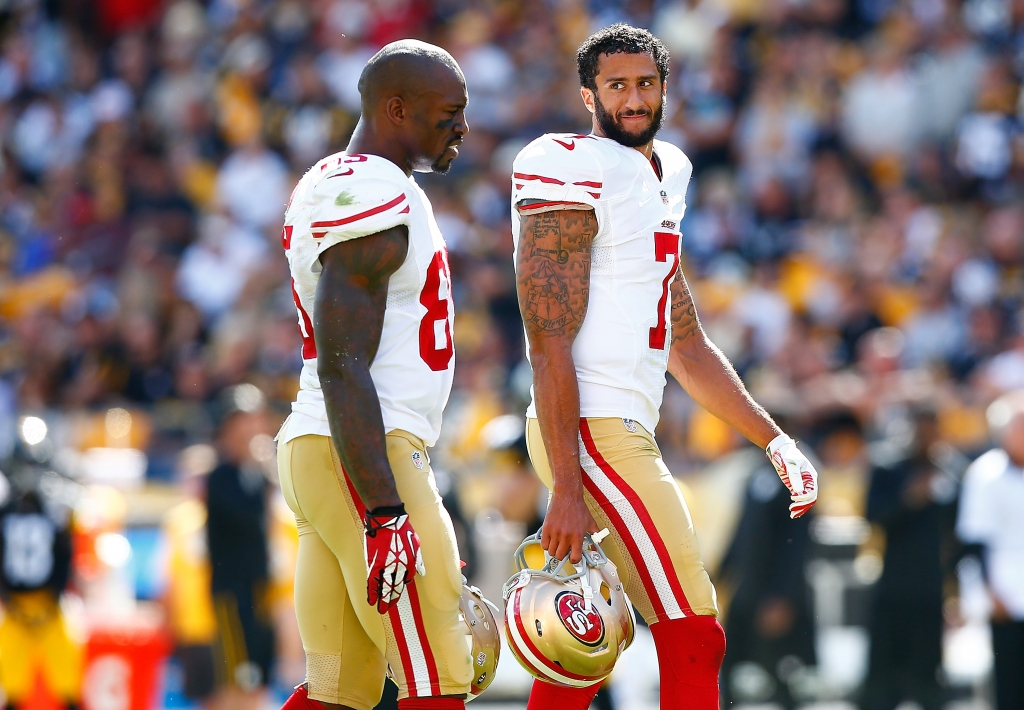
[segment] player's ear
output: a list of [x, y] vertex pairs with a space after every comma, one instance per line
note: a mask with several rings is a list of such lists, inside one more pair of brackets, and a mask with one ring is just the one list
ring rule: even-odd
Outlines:
[[589, 112], [595, 113], [594, 92], [586, 86], [581, 87], [581, 95], [585, 105]]
[[385, 113], [390, 120], [395, 124], [399, 124], [403, 123], [406, 117], [405, 105], [403, 99], [397, 95], [387, 100], [385, 107]]

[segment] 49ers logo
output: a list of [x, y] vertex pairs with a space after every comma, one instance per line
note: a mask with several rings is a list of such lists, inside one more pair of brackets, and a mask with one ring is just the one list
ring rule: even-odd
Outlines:
[[582, 643], [588, 646], [599, 646], [604, 639], [605, 630], [602, 618], [592, 603], [589, 613], [585, 609], [585, 602], [582, 596], [574, 592], [565, 591], [558, 594], [555, 599], [556, 614], [569, 632]]

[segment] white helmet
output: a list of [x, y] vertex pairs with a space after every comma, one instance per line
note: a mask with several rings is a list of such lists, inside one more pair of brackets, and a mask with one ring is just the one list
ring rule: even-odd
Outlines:
[[632, 608], [616, 570], [598, 544], [607, 532], [586, 536], [581, 562], [575, 566], [566, 558], [559, 560], [550, 557], [541, 547], [541, 532], [526, 538], [514, 554], [518, 571], [504, 587], [506, 640], [521, 665], [537, 679], [559, 685], [574, 687], [586, 687], [602, 681], [610, 674], [618, 657], [633, 640], [635, 625]]

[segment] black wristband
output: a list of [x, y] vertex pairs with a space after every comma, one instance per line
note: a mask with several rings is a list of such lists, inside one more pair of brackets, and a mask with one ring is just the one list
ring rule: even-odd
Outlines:
[[371, 510], [366, 510], [366, 515], [369, 517], [384, 517], [389, 518], [401, 516], [406, 514], [404, 503], [393, 506], [379, 506]]

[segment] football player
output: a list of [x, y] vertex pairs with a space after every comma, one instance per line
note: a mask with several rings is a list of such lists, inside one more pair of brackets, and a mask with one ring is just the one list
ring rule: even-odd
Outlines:
[[358, 82], [363, 111], [346, 151], [322, 159], [299, 180], [286, 211], [282, 239], [291, 271], [304, 359], [298, 396], [279, 435], [279, 468], [283, 493], [296, 518], [300, 534], [295, 587], [295, 607], [307, 662], [306, 680], [284, 705], [290, 710], [371, 709], [379, 702], [388, 666], [399, 689], [399, 706], [402, 710], [461, 708], [474, 678], [465, 625], [458, 616], [462, 585], [453, 525], [438, 496], [426, 449], [436, 441], [453, 377], [452, 305], [446, 248], [426, 196], [411, 176], [414, 171], [444, 173], [449, 169], [469, 128], [464, 113], [468, 100], [464, 76], [452, 56], [438, 47], [411, 40], [389, 44], [367, 62]]
[[[548, 134], [523, 148], [514, 162], [512, 212], [518, 294], [534, 376], [533, 401], [528, 410], [528, 443], [534, 466], [552, 492], [541, 544], [553, 557], [580, 560], [584, 533], [608, 527], [613, 543], [605, 546], [626, 582], [627, 594], [652, 629], [660, 663], [662, 708], [718, 709], [718, 672], [726, 648], [713, 586], [703, 565], [687, 506], [654, 440], [667, 369], [695, 401], [765, 450], [791, 493], [791, 516], [803, 515], [816, 501], [816, 473], [813, 466], [748, 393], [729, 361], [704, 333], [680, 265], [681, 227], [692, 164], [676, 146], [654, 139], [663, 121], [670, 58], [665, 46], [647, 31], [619, 23], [593, 34], [577, 51], [582, 98], [594, 118], [590, 135]], [[528, 708], [586, 709], [597, 686], [568, 688], [537, 681]]]

